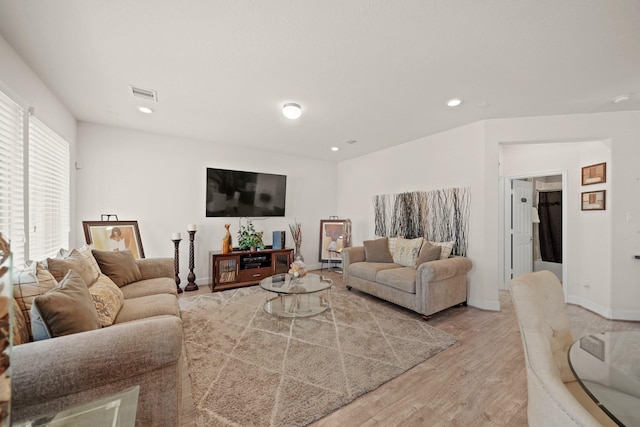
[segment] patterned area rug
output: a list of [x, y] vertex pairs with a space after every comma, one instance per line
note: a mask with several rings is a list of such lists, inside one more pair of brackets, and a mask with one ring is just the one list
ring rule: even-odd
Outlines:
[[355, 291], [349, 292], [340, 284], [331, 291], [331, 309], [314, 317], [295, 319], [278, 319], [263, 310], [266, 293], [257, 286], [179, 299], [183, 320], [190, 377], [196, 410], [197, 426], [304, 426], [346, 404], [363, 394], [374, 389], [455, 343], [457, 338], [430, 326], [416, 314]]

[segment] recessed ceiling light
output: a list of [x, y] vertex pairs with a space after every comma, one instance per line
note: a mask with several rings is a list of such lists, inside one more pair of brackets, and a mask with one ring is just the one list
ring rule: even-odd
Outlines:
[[137, 107], [140, 112], [147, 114], [149, 114], [153, 113], [153, 110], [151, 108], [144, 106], [139, 106]]
[[293, 103], [286, 103], [283, 107], [282, 112], [285, 117], [292, 120], [297, 119], [301, 116], [301, 108], [299, 104]]
[[447, 106], [452, 107], [454, 107], [460, 105], [462, 102], [462, 100], [458, 98], [454, 98], [447, 101]]
[[339, 150], [339, 147], [334, 146], [330, 148], [332, 149], [330, 150], [334, 151], [334, 152]]
[[613, 103], [617, 104], [629, 101], [631, 97], [631, 94], [624, 94], [622, 95], [617, 96], [613, 98], [612, 99]]

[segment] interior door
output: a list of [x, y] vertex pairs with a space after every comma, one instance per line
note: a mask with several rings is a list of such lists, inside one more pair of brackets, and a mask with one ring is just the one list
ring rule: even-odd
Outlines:
[[532, 208], [533, 186], [531, 182], [519, 180], [512, 180], [511, 203], [511, 267], [512, 271], [511, 276], [514, 278], [532, 271], [533, 252], [532, 251], [533, 245]]

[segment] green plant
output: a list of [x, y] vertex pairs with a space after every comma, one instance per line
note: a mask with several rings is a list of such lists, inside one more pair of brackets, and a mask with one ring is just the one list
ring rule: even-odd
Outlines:
[[246, 250], [252, 247], [263, 249], [265, 246], [262, 240], [263, 233], [255, 230], [254, 226], [250, 220], [248, 220], [246, 225], [240, 226], [238, 233], [238, 244], [241, 250]]

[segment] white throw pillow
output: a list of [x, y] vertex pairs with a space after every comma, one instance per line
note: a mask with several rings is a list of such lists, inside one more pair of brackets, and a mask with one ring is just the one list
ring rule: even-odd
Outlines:
[[422, 237], [411, 239], [397, 238], [395, 245], [395, 250], [392, 254], [394, 263], [407, 267], [416, 267], [416, 262], [424, 240]]
[[451, 254], [455, 241], [442, 242], [428, 241], [433, 245], [442, 247], [441, 248], [441, 250], [440, 259], [444, 259], [448, 258]]

